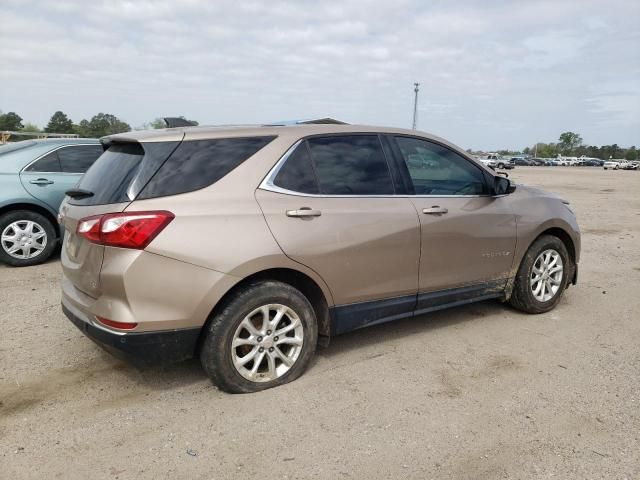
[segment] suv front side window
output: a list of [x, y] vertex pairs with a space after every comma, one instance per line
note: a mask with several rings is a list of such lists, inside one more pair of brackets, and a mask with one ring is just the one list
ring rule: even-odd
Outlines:
[[458, 154], [446, 147], [424, 140], [412, 137], [396, 136], [395, 140], [407, 167], [416, 195], [431, 195], [435, 196], [442, 195], [483, 195], [488, 194], [482, 170]]

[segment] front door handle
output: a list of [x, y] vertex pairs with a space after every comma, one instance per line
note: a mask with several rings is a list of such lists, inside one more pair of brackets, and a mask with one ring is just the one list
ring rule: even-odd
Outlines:
[[31, 180], [29, 183], [31, 184], [40, 185], [47, 185], [54, 184], [54, 182], [45, 178], [39, 178], [35, 180]]
[[448, 209], [444, 207], [437, 206], [433, 206], [429, 208], [425, 208], [422, 210], [423, 214], [444, 214], [448, 213]]
[[314, 217], [321, 216], [321, 210], [314, 210], [308, 207], [302, 207], [297, 210], [287, 210], [285, 214], [289, 217]]

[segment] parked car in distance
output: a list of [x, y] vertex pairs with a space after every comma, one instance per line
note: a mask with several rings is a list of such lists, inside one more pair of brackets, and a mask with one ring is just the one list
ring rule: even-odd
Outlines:
[[622, 164], [621, 165], [620, 169], [621, 168], [624, 170], [638, 170], [638, 163], [636, 162], [626, 162]]
[[603, 166], [604, 162], [603, 160], [595, 159], [584, 159], [586, 160], [582, 160], [582, 166], [595, 166], [599, 167]]
[[517, 166], [534, 166], [537, 164], [532, 160], [527, 158], [519, 157], [513, 157], [511, 160], [512, 163]]
[[605, 161], [603, 165], [604, 170], [610, 169], [617, 170], [621, 167], [621, 166], [620, 162], [611, 160], [607, 160], [609, 161]]
[[487, 158], [477, 158], [477, 160], [487, 167], [494, 170], [497, 166], [495, 160]]
[[13, 266], [25, 266], [38, 264], [48, 260], [61, 236], [56, 217], [66, 191], [73, 187], [88, 168], [104, 152], [97, 139], [67, 139], [26, 140], [0, 146], [0, 261]]
[[445, 140], [413, 130], [347, 125], [305, 125], [225, 128], [193, 127], [121, 134], [102, 139], [107, 149], [61, 205], [60, 218], [65, 231], [62, 252], [62, 308], [67, 317], [85, 334], [111, 351], [139, 362], [177, 361], [198, 355], [205, 370], [218, 388], [230, 392], [253, 392], [286, 383], [300, 376], [311, 362], [318, 341], [356, 329], [480, 300], [499, 299], [527, 313], [544, 313], [556, 307], [567, 285], [576, 282], [581, 239], [576, 219], [565, 201], [541, 190], [511, 183]]
[[507, 159], [497, 154], [490, 154], [485, 158], [488, 162], [487, 165], [490, 166], [501, 169], [513, 169], [516, 165], [509, 159]]

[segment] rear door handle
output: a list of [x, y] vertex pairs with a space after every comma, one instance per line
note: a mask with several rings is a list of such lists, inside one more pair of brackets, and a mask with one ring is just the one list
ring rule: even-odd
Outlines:
[[303, 207], [297, 210], [287, 210], [285, 214], [289, 217], [314, 217], [321, 216], [321, 210], [314, 210], [307, 207]]
[[423, 214], [444, 214], [448, 213], [448, 209], [444, 207], [437, 206], [433, 206], [429, 208], [425, 208], [422, 210]]
[[45, 178], [39, 178], [35, 180], [31, 180], [29, 183], [31, 184], [40, 185], [47, 185], [54, 184], [54, 182]]

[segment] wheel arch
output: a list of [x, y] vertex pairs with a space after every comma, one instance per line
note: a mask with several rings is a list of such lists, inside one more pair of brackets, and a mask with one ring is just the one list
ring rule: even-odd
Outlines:
[[544, 229], [537, 234], [528, 244], [518, 264], [518, 270], [524, 258], [524, 255], [539, 238], [545, 235], [555, 236], [561, 240], [567, 249], [572, 263], [573, 271], [571, 274], [571, 283], [576, 284], [576, 274], [577, 256], [576, 245], [572, 237], [566, 229], [557, 226], [553, 226]]
[[12, 203], [0, 206], [0, 215], [13, 211], [24, 210], [31, 211], [42, 215], [50, 221], [57, 235], [57, 238], [60, 238], [60, 230], [56, 216], [49, 209], [38, 204], [26, 202], [19, 202], [17, 203]]
[[279, 281], [287, 284], [299, 290], [310, 302], [314, 310], [318, 324], [318, 335], [328, 339], [331, 333], [330, 305], [323, 290], [317, 282], [308, 275], [298, 270], [286, 268], [270, 268], [259, 271], [245, 277], [230, 288], [226, 292], [215, 305], [209, 314], [207, 319], [202, 328], [197, 347], [196, 355], [201, 347], [208, 325], [217, 312], [223, 309], [235, 292], [249, 285], [269, 280]]

